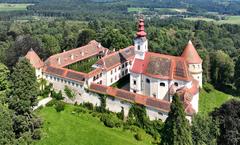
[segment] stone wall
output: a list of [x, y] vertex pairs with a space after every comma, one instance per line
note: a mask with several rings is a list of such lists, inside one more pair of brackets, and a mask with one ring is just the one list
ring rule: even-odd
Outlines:
[[[53, 84], [53, 88], [58, 91], [60, 91], [61, 89], [64, 99], [64, 101], [67, 103], [73, 104], [77, 102], [78, 104], [86, 102], [92, 103], [95, 106], [100, 106], [101, 102], [100, 100], [100, 96], [97, 93], [86, 91], [82, 85], [81, 84], [77, 84], [77, 82], [73, 82], [69, 80], [63, 80], [60, 78], [56, 76], [50, 75], [45, 76], [45, 78], [48, 82]], [[122, 109], [124, 109], [124, 116], [127, 117], [130, 109], [132, 105], [131, 103], [114, 97], [107, 97], [106, 100], [106, 109], [108, 109], [108, 110], [116, 113], [121, 112]], [[151, 120], [160, 119], [164, 121], [166, 120], [167, 114], [158, 110], [148, 107], [146, 107], [146, 110], [147, 114], [150, 119]], [[64, 92], [64, 90], [65, 86], [69, 87], [71, 90], [75, 92], [76, 96], [74, 99], [69, 99]]]

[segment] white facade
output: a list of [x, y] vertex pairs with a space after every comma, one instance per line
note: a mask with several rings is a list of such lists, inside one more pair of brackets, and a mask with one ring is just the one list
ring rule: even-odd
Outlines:
[[190, 64], [188, 65], [189, 69], [189, 73], [190, 72], [194, 79], [198, 80], [199, 84], [199, 85], [202, 89], [202, 72], [203, 72], [202, 68], [202, 64]]
[[136, 38], [135, 38], [134, 42], [136, 58], [141, 59], [143, 60], [145, 55], [145, 52], [148, 52], [148, 40], [144, 37], [138, 37]]

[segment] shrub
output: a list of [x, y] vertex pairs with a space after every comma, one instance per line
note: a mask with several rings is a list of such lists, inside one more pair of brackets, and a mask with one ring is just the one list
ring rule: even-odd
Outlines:
[[81, 113], [86, 113], [87, 111], [87, 110], [81, 107], [77, 107], [76, 109], [75, 107], [73, 111], [78, 114]]
[[63, 102], [59, 101], [55, 104], [55, 108], [57, 112], [60, 112], [64, 110], [65, 108], [65, 104]]
[[53, 90], [51, 93], [51, 97], [56, 99], [57, 100], [63, 100], [64, 99], [62, 95], [62, 92], [60, 90], [58, 93]]
[[86, 102], [87, 103], [83, 103], [80, 105], [88, 109], [89, 110], [93, 110], [94, 108], [94, 107], [92, 103]]
[[142, 141], [143, 140], [145, 135], [144, 131], [138, 131], [135, 135], [135, 139], [139, 141]]
[[100, 117], [102, 115], [100, 113], [94, 112], [92, 114], [93, 117]]
[[65, 86], [64, 91], [68, 98], [72, 99], [76, 97], [76, 95], [74, 91], [69, 88], [70, 87]]
[[57, 102], [57, 101], [54, 97], [51, 101], [46, 104], [47, 107], [51, 107], [55, 105]]
[[111, 114], [103, 114], [100, 119], [104, 124], [106, 126], [111, 128], [116, 127], [121, 127], [122, 123], [121, 120], [118, 119], [115, 115]]
[[41, 138], [41, 131], [39, 129], [35, 129], [37, 130], [34, 130], [32, 135], [32, 139], [36, 140], [40, 140]]
[[212, 84], [206, 83], [203, 85], [203, 89], [207, 92], [209, 93], [214, 90], [214, 86], [210, 85]]
[[124, 120], [124, 109], [122, 108], [121, 112], [117, 113], [117, 117], [122, 120]]
[[134, 125], [129, 125], [126, 123], [125, 125], [124, 123], [124, 128], [122, 129], [126, 130], [130, 130], [132, 132], [137, 132], [141, 129], [140, 128]]

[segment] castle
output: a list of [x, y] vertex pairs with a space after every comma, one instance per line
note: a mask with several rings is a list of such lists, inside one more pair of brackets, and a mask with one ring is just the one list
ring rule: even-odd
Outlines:
[[[139, 19], [138, 31], [134, 40], [134, 45], [125, 48], [118, 51], [111, 51], [94, 40], [90, 41], [87, 45], [74, 49], [50, 56], [48, 59], [43, 62], [33, 50], [30, 50], [25, 57], [27, 58], [36, 70], [36, 75], [38, 79], [43, 78], [53, 85], [54, 89], [59, 90], [63, 90], [66, 85], [78, 94], [74, 100], [65, 97], [65, 101], [71, 103], [77, 102], [78, 103], [89, 102], [99, 106], [100, 104], [100, 95], [106, 95], [106, 108], [114, 112], [120, 112], [123, 108], [124, 112], [124, 115], [127, 116], [132, 104], [134, 103], [145, 106], [147, 114], [151, 120], [158, 119], [165, 120], [170, 109], [171, 100], [173, 95], [177, 93], [183, 103], [188, 120], [196, 113], [198, 112], [199, 89], [202, 85], [202, 61], [193, 45], [191, 41], [189, 41], [181, 56], [173, 56], [149, 52], [148, 51], [148, 39], [146, 38], [147, 34], [144, 30], [144, 19]], [[72, 64], [93, 58], [97, 58], [97, 62], [92, 65], [90, 72], [81, 72], [69, 69], [68, 66]], [[130, 75], [129, 85], [127, 88], [123, 89], [112, 87], [112, 85], [128, 75]]]

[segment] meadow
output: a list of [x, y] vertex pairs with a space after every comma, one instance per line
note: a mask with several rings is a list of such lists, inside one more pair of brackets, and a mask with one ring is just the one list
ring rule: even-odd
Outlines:
[[202, 88], [200, 92], [199, 105], [199, 112], [202, 114], [207, 114], [214, 110], [214, 108], [219, 107], [224, 103], [232, 98], [234, 97], [228, 94], [226, 94], [217, 90], [215, 90], [215, 89], [209, 92], [207, 92], [203, 89]]
[[[180, 13], [187, 12], [187, 9], [183, 9], [171, 8], [154, 8], [154, 11], [165, 12], [176, 12]], [[134, 7], [129, 7], [128, 10], [128, 12], [145, 12], [150, 11], [152, 10], [148, 8]]]
[[92, 115], [87, 113], [83, 114], [82, 113], [78, 115], [72, 113], [75, 106], [71, 105], [66, 105], [65, 110], [61, 112], [57, 112], [53, 107], [46, 107], [41, 109], [36, 112], [44, 120], [44, 124], [42, 130], [42, 139], [34, 143], [36, 145], [101, 145], [116, 145], [151, 145], [151, 139], [148, 135], [143, 141], [138, 141], [134, 138], [134, 134], [129, 131], [125, 131], [121, 128], [109, 128], [104, 126], [97, 117], [93, 117]]
[[23, 11], [27, 10], [27, 6], [31, 5], [33, 4], [16, 4], [4, 3], [0, 3], [0, 12], [16, 11]]
[[200, 17], [189, 17], [184, 19], [192, 21], [197, 21], [201, 20], [204, 21], [213, 22], [217, 24], [238, 24], [239, 26], [240, 22], [240, 16], [225, 16], [227, 17], [223, 20], [217, 20], [219, 21], [210, 18]]

